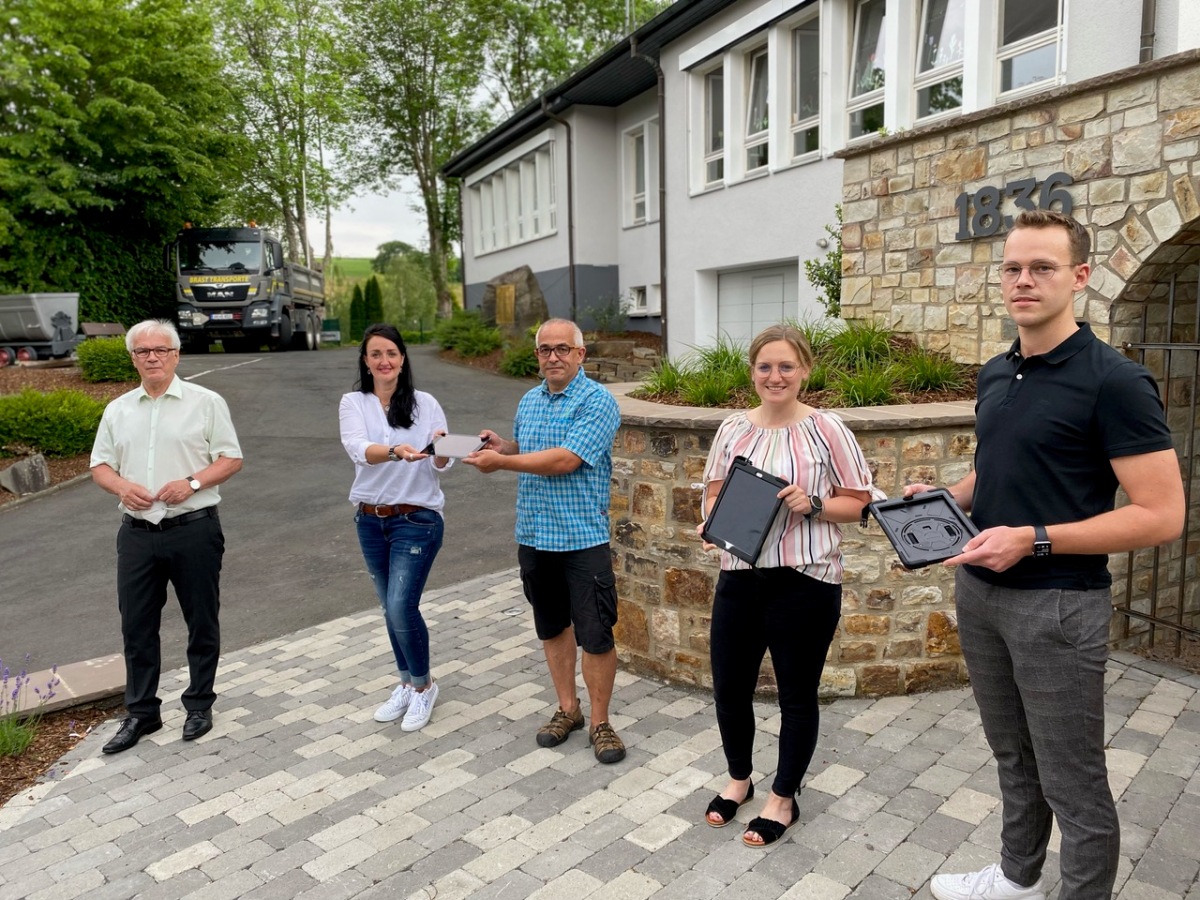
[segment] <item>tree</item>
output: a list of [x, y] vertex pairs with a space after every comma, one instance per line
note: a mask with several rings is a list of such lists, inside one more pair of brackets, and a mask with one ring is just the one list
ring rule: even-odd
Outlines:
[[[490, 24], [486, 53], [487, 76], [482, 82], [496, 103], [510, 115], [550, 87], [563, 80], [618, 41], [670, 5], [671, 0], [633, 0], [632, 5], [605, 0], [479, 0], [491, 13], [485, 18]], [[626, 19], [631, 8], [632, 20]]]
[[350, 331], [351, 341], [360, 342], [367, 324], [365, 301], [361, 285], [356, 283], [353, 290], [350, 308]]
[[332, 237], [328, 225], [331, 211], [351, 194], [354, 182], [348, 163], [335, 167], [332, 161], [351, 158], [350, 110], [353, 100], [343, 79], [345, 45], [341, 33], [345, 22], [331, 0], [221, 0], [222, 45], [226, 50], [225, 67], [243, 113], [241, 118], [256, 159], [239, 180], [243, 217], [280, 226], [292, 260], [311, 263], [307, 224], [311, 209], [324, 209], [326, 220], [325, 268], [332, 259]]
[[371, 269], [377, 273], [385, 273], [394, 259], [418, 252], [410, 245], [402, 241], [391, 241], [377, 246], [377, 254], [371, 262]]
[[487, 7], [478, 0], [440, 0], [436, 4], [417, 0], [346, 0], [344, 9], [351, 24], [352, 44], [360, 51], [352, 80], [363, 101], [363, 130], [373, 137], [368, 160], [378, 181], [390, 184], [399, 176], [410, 176], [416, 181], [428, 235], [428, 261], [440, 316], [449, 316], [452, 308], [446, 262], [459, 235], [458, 188], [440, 179], [439, 168], [455, 153], [481, 132], [487, 121], [475, 98], [483, 78], [483, 49], [489, 20]]
[[364, 316], [366, 324], [372, 324], [385, 322], [381, 289], [377, 275], [372, 275], [368, 280], [363, 292], [364, 300]]
[[804, 260], [804, 265], [806, 276], [811, 285], [818, 290], [818, 299], [824, 307], [828, 316], [835, 318], [840, 317], [840, 301], [842, 274], [842, 239], [841, 235], [842, 215], [842, 208], [839, 203], [835, 208], [838, 228], [825, 225], [825, 230], [833, 243], [823, 259]]
[[431, 280], [427, 261], [423, 253], [416, 252], [392, 258], [382, 284], [384, 306], [387, 319], [403, 329], [424, 331], [432, 328], [436, 313], [436, 295]]
[[187, 0], [8, 0], [0, 24], [0, 292], [79, 291], [82, 318], [132, 322], [171, 304], [170, 284], [159, 264], [162, 244], [185, 223], [219, 216], [226, 183], [245, 165], [244, 146], [236, 128], [231, 98], [215, 58], [211, 20], [202, 7]]

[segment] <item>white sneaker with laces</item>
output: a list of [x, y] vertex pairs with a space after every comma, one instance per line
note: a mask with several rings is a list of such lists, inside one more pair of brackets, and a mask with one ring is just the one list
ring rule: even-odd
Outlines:
[[999, 864], [993, 864], [980, 871], [971, 873], [938, 875], [933, 878], [930, 884], [932, 895], [939, 900], [1046, 900], [1041, 877], [1033, 886], [1022, 887], [1008, 880], [1004, 875]]
[[411, 684], [401, 684], [393, 692], [389, 700], [379, 707], [374, 714], [375, 721], [382, 723], [388, 723], [394, 721], [402, 716], [410, 706], [415, 691]]
[[427, 724], [430, 718], [439, 690], [436, 683], [432, 683], [424, 692], [413, 691], [411, 703], [401, 725], [402, 730], [407, 732], [419, 730]]

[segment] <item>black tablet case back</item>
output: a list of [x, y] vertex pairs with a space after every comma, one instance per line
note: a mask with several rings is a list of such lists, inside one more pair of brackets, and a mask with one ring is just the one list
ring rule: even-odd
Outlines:
[[959, 554], [963, 546], [979, 532], [967, 515], [959, 508], [948, 491], [940, 488], [909, 497], [878, 501], [869, 504], [869, 508], [880, 524], [904, 566], [910, 570], [946, 560]]
[[782, 504], [782, 500], [774, 496], [789, 483], [755, 467], [745, 457], [736, 456], [725, 478], [713, 509], [705, 524], [703, 535], [704, 539], [753, 566], [760, 555], [768, 532]]

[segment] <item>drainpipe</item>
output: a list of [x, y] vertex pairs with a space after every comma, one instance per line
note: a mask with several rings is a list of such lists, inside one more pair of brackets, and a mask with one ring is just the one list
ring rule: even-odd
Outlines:
[[668, 302], [666, 177], [665, 126], [665, 92], [664, 75], [657, 59], [638, 52], [637, 36], [630, 35], [631, 57], [643, 60], [654, 69], [657, 80], [658, 139], [658, 189], [660, 280], [660, 334], [664, 360], [668, 354]]
[[1141, 39], [1139, 62], [1144, 63], [1152, 61], [1154, 57], [1154, 50], [1156, 31], [1156, 0], [1143, 0], [1142, 7], [1142, 16]]
[[576, 261], [575, 246], [575, 225], [573, 199], [573, 134], [571, 124], [566, 120], [551, 112], [546, 94], [541, 97], [542, 113], [565, 128], [567, 139], [567, 183], [566, 192], [568, 243], [568, 282], [571, 322], [577, 322]]

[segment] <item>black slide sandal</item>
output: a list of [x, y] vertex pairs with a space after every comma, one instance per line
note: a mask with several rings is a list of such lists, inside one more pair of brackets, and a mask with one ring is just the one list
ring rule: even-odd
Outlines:
[[[710, 827], [717, 828], [725, 827], [732, 822], [739, 808], [754, 797], [754, 787], [752, 782], [746, 796], [743, 801], [739, 803], [731, 799], [721, 797], [719, 793], [709, 804], [705, 814], [705, 821]], [[709, 820], [708, 815], [715, 812], [723, 819], [719, 825]]]
[[792, 825], [795, 825], [799, 817], [799, 808], [795, 798], [792, 797], [792, 820], [788, 825], [769, 819], [758, 817], [752, 819], [746, 828], [746, 832], [755, 832], [762, 838], [761, 842], [749, 841], [743, 833], [743, 843], [754, 848], [764, 848], [778, 841]]

